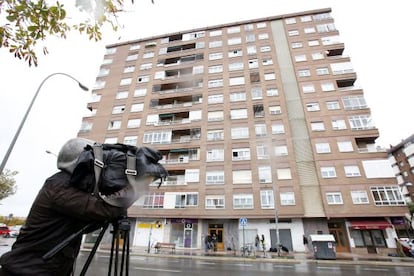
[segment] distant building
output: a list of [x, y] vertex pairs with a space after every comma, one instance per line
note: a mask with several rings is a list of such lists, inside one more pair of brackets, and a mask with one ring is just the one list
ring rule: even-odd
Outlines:
[[[148, 195], [129, 209], [129, 216], [133, 217], [133, 246], [145, 246], [156, 241], [175, 242], [178, 248], [203, 248], [206, 234], [217, 234], [217, 250], [238, 249], [245, 243], [253, 243], [257, 234], [264, 235], [267, 248], [275, 248], [278, 241], [290, 250], [305, 251], [301, 236], [319, 233], [330, 233], [335, 236], [337, 251], [381, 253], [395, 252], [397, 234], [392, 223], [401, 220], [407, 212], [406, 204], [389, 162], [387, 152], [374, 144], [380, 133], [372, 123], [370, 111], [361, 88], [354, 85], [357, 77], [348, 56], [343, 54], [345, 47], [328, 8], [201, 28], [108, 45], [93, 91], [93, 99], [89, 104], [93, 114], [84, 118], [79, 136], [107, 143], [122, 143], [157, 148], [164, 157], [162, 161], [170, 175], [167, 182], [159, 189], [153, 187]], [[161, 227], [154, 228], [154, 221], [162, 221]]]
[[[390, 145], [390, 149], [388, 149], [389, 159], [392, 165], [395, 175], [397, 179], [397, 182], [406, 201], [412, 203], [414, 198], [414, 158], [414, 134], [403, 140], [398, 144], [394, 146]], [[414, 234], [411, 228], [410, 237], [414, 237]], [[400, 226], [402, 234], [406, 231], [405, 226], [403, 230]], [[407, 219], [413, 219], [408, 216]], [[410, 223], [414, 226], [414, 223], [412, 222]], [[399, 228], [396, 229], [399, 230]]]

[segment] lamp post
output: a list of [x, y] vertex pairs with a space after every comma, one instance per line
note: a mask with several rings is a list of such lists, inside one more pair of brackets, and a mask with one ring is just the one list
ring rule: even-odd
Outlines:
[[74, 77], [66, 73], [58, 72], [49, 75], [42, 81], [37, 90], [20, 124], [6, 153], [4, 157], [0, 166], [0, 175], [2, 174], [5, 166], [16, 142], [21, 131], [35, 101], [43, 85], [47, 80], [53, 76], [58, 75], [62, 75], [68, 77], [73, 80], [77, 82], [80, 88], [85, 91], [88, 91], [89, 89]]

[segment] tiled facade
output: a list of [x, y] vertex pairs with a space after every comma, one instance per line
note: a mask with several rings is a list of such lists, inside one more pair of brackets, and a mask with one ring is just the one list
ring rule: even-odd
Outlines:
[[[219, 239], [218, 250], [239, 249], [243, 243], [253, 243], [256, 234], [264, 235], [267, 247], [275, 247], [278, 240], [291, 250], [305, 251], [301, 236], [319, 233], [333, 233], [337, 239], [337, 251], [387, 252], [395, 248], [396, 233], [391, 219], [403, 217], [407, 209], [387, 158], [387, 152], [374, 146], [380, 132], [371, 123], [371, 116], [361, 88], [354, 85], [357, 77], [350, 62], [350, 57], [343, 55], [345, 46], [341, 39], [329, 9], [311, 11], [214, 26], [121, 43], [108, 46], [89, 105], [93, 111], [91, 117], [85, 117], [79, 135], [99, 142], [112, 143], [116, 142], [156, 148], [164, 155], [162, 162], [170, 174], [168, 181], [160, 188], [151, 187], [150, 194], [129, 209], [129, 216], [134, 218], [134, 245], [146, 245], [155, 241], [175, 242], [178, 247], [202, 248], [205, 233], [216, 233]], [[153, 228], [155, 220], [162, 222], [161, 227]], [[247, 218], [246, 225], [240, 225], [240, 218]]]

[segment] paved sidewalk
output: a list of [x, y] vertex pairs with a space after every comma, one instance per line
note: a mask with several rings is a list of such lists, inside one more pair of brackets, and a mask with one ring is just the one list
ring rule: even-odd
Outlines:
[[155, 257], [180, 258], [215, 259], [213, 260], [231, 261], [262, 262], [284, 262], [295, 263], [308, 262], [312, 263], [351, 264], [357, 265], [360, 264], [371, 264], [387, 266], [407, 266], [414, 267], [414, 258], [406, 257], [399, 257], [383, 256], [375, 254], [363, 254], [341, 253], [336, 253], [336, 260], [318, 260], [314, 258], [313, 253], [305, 253], [301, 252], [297, 253], [291, 253], [286, 255], [278, 256], [277, 253], [270, 252], [266, 252], [266, 257], [262, 252], [249, 256], [244, 257], [240, 255], [240, 252], [228, 251], [204, 253], [204, 251], [195, 249], [176, 249], [175, 253], [172, 253], [170, 249], [165, 249], [158, 253], [154, 253], [153, 248], [149, 254], [146, 247], [131, 247], [131, 256], [148, 256]]

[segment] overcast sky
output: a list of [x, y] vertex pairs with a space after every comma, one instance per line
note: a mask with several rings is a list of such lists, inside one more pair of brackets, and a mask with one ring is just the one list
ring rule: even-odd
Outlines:
[[[409, 0], [379, 1], [343, 0], [261, 0], [251, 1], [229, 0], [154, 0], [156, 4], [151, 4], [151, 0], [135, 0], [135, 4], [126, 11], [118, 20], [125, 27], [116, 33], [109, 31], [105, 32], [103, 41], [97, 43], [75, 34], [70, 35], [67, 40], [49, 39], [47, 43], [50, 54], [46, 56], [39, 55], [39, 66], [31, 69], [23, 62], [16, 59], [4, 49], [0, 49], [0, 71], [1, 81], [0, 104], [0, 158], [3, 158], [32, 99], [41, 82], [50, 74], [60, 72], [70, 74], [87, 86], [93, 88], [105, 51], [104, 45], [201, 27], [322, 8], [332, 8], [332, 14], [345, 46], [345, 54], [349, 55], [358, 77], [358, 84], [364, 89], [365, 97], [371, 109], [373, 119], [380, 132], [380, 137], [377, 141], [377, 145], [385, 147], [398, 144], [402, 140], [414, 133], [410, 118], [414, 118], [414, 94], [411, 87], [412, 73], [407, 67], [414, 64], [412, 25], [412, 8]], [[47, 80], [43, 85], [5, 168], [20, 172], [16, 177], [18, 189], [16, 194], [0, 202], [0, 215], [26, 216], [37, 193], [47, 177], [56, 172], [56, 157], [44, 151], [48, 150], [57, 153], [64, 142], [77, 135], [81, 123], [81, 119], [88, 111], [86, 107], [90, 94], [81, 90], [74, 81], [64, 76], [56, 75]], [[63, 0], [66, 6], [72, 5], [73, 0]]]

